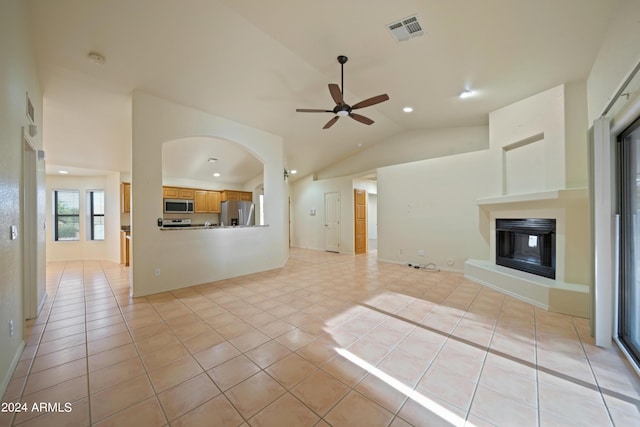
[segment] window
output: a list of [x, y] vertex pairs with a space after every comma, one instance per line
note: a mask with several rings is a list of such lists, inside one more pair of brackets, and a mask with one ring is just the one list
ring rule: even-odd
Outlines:
[[88, 218], [88, 235], [90, 240], [104, 240], [104, 190], [90, 190], [87, 193], [88, 210], [87, 208]]
[[80, 225], [79, 222], [79, 190], [56, 190], [54, 193], [54, 241], [75, 241], [79, 240]]

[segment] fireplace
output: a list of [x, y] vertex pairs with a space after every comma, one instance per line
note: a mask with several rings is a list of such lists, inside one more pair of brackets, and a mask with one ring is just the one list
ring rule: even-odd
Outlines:
[[555, 279], [556, 269], [556, 219], [534, 219], [496, 219], [496, 264], [549, 278]]

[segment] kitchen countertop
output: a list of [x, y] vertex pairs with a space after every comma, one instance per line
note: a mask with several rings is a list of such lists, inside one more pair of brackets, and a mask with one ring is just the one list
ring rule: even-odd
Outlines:
[[245, 226], [241, 225], [235, 226], [226, 226], [212, 225], [207, 227], [201, 224], [198, 224], [185, 227], [158, 227], [162, 231], [176, 231], [193, 230], [212, 229], [210, 230], [217, 229], [229, 229], [250, 228], [257, 228], [268, 227], [268, 225], [261, 225]]

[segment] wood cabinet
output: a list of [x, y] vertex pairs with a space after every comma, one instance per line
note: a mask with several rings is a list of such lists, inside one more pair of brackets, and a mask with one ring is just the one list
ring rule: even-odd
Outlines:
[[122, 182], [121, 185], [121, 213], [130, 213], [131, 195], [131, 184]]
[[[226, 200], [221, 197], [224, 192], [215, 191], [175, 187], [163, 187], [163, 198], [182, 199], [194, 200], [194, 213], [220, 213], [220, 206], [221, 200]], [[248, 192], [243, 192], [233, 191], [233, 198], [227, 200], [252, 200], [252, 193]]]
[[194, 213], [220, 213], [220, 192], [207, 190], [194, 190]]
[[206, 197], [207, 191], [203, 190], [195, 190], [194, 193], [194, 213], [205, 213], [207, 212]]
[[207, 212], [214, 213], [220, 213], [221, 196], [220, 192], [214, 191], [206, 191], [206, 200]]
[[187, 199], [191, 200], [195, 198], [194, 190], [189, 188], [169, 187], [163, 187], [163, 198], [183, 199]]
[[126, 266], [130, 266], [130, 241], [129, 237], [131, 232], [124, 231], [120, 231], [120, 263]]
[[221, 201], [232, 200], [238, 200], [253, 201], [253, 193], [251, 192], [240, 191], [230, 190], [225, 190], [221, 192]]

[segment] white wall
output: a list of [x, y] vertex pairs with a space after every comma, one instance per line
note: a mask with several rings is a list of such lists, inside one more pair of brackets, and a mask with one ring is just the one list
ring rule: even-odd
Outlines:
[[[476, 206], [476, 199], [484, 195], [496, 194], [500, 187], [499, 152], [491, 149], [468, 153], [382, 168], [378, 169], [378, 258], [383, 261], [420, 264], [435, 263], [439, 268], [462, 271], [467, 258], [489, 259], [488, 216]], [[425, 256], [418, 256], [418, 250], [424, 250]]]
[[409, 131], [401, 133], [368, 148], [358, 151], [344, 160], [335, 163], [317, 174], [317, 178], [321, 179], [332, 178], [357, 174], [366, 171], [374, 170], [379, 167], [405, 163], [432, 158], [447, 156], [486, 149], [489, 145], [489, 130], [487, 126], [470, 126], [470, 127], [423, 129]]
[[[283, 147], [281, 137], [137, 91], [133, 94], [132, 195], [132, 270], [134, 295], [138, 296], [283, 267], [288, 255], [287, 230], [286, 226], [287, 186], [283, 179]], [[164, 231], [157, 228], [157, 218], [162, 216], [162, 144], [167, 141], [193, 136], [221, 138], [241, 144], [262, 161], [264, 166], [265, 216], [267, 227]], [[156, 269], [160, 269], [160, 275], [155, 275]]]
[[[47, 175], [46, 209], [47, 231], [46, 239], [47, 251], [47, 261], [96, 260], [105, 260], [120, 263], [120, 195], [119, 174], [114, 173], [109, 175], [97, 176], [77, 176]], [[80, 237], [78, 241], [54, 241], [53, 190], [78, 190], [80, 197]], [[105, 241], [89, 241], [87, 230], [87, 194], [88, 190], [105, 190]]]
[[[292, 246], [305, 248], [325, 250], [325, 225], [324, 198], [326, 193], [339, 193], [341, 206], [340, 229], [340, 253], [354, 254], [354, 250], [353, 183], [353, 177], [346, 177], [320, 180], [314, 181], [310, 175], [296, 181], [291, 187], [292, 235]], [[315, 216], [309, 213], [315, 208]]]
[[[26, 96], [28, 92], [35, 109], [35, 121], [40, 133], [31, 140], [37, 149], [42, 149], [42, 100], [29, 33], [28, 14], [26, 2], [22, 0], [0, 1], [0, 109], [0, 329], [0, 396], [4, 392], [19, 358], [24, 342], [23, 304], [22, 239], [23, 231], [20, 227], [23, 215], [21, 208], [21, 195], [23, 143], [22, 128], [29, 124], [26, 114]], [[38, 197], [38, 223], [42, 224], [44, 220], [44, 207], [41, 203], [44, 190], [44, 161], [37, 161], [36, 181]], [[39, 287], [44, 285], [44, 232], [40, 229], [34, 234], [38, 253], [38, 273]], [[9, 231], [12, 225], [18, 226], [18, 238], [12, 241]], [[14, 335], [10, 335], [8, 326], [11, 319], [14, 323]]]
[[603, 111], [640, 59], [640, 26], [637, 19], [640, 15], [640, 3], [636, 0], [620, 0], [620, 5], [612, 20], [587, 80], [588, 102], [588, 119], [590, 124], [597, 118], [602, 115]]

